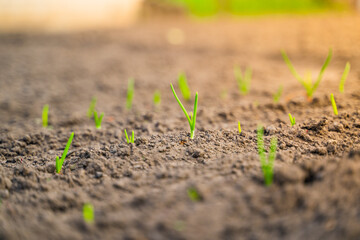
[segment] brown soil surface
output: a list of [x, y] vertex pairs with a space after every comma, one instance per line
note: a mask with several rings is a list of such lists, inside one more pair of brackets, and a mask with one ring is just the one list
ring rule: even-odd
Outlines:
[[[0, 35], [0, 179], [0, 239], [354, 239], [360, 239], [360, 114], [358, 110], [360, 99], [360, 16], [329, 16], [315, 16], [264, 18], [194, 22], [176, 19], [146, 19], [130, 29], [121, 30], [52, 35]], [[179, 71], [186, 71], [191, 89], [199, 92], [199, 105], [195, 139], [190, 141], [188, 124], [169, 87], [170, 82], [175, 83]], [[299, 72], [303, 74], [308, 69], [317, 75], [330, 47], [334, 49], [334, 57], [312, 102], [306, 101], [301, 85], [294, 79], [281, 58], [280, 50], [285, 49]], [[265, 126], [265, 138], [267, 147], [271, 137], [276, 136], [279, 142], [275, 165], [273, 185], [265, 188], [257, 151], [255, 128], [260, 122]], [[253, 79], [249, 96], [240, 96], [233, 74], [233, 68], [236, 64], [244, 68], [249, 65], [253, 70]], [[96, 129], [93, 122], [85, 115], [92, 96], [98, 96], [97, 110], [106, 113], [101, 131]], [[54, 174], [55, 157], [61, 154], [71, 131], [76, 133], [61, 174]], [[177, 46], [169, 45], [165, 36], [171, 27], [182, 28], [186, 37], [184, 44]], [[130, 76], [136, 78], [134, 106], [130, 112], [125, 109], [127, 80]], [[95, 209], [95, 224], [85, 224], [82, 217], [82, 205], [91, 202]], [[338, 85], [346, 61], [351, 61], [352, 69], [343, 94], [338, 93]], [[50, 129], [42, 129], [40, 121], [43, 104], [50, 104]], [[157, 88], [162, 92], [162, 103], [159, 109], [152, 107], [152, 95]], [[126, 144], [123, 132], [124, 128], [135, 131], [136, 144]], [[282, 83], [284, 87], [283, 99], [277, 104], [272, 103], [272, 95]], [[338, 104], [339, 116], [334, 116], [329, 99], [330, 93], [334, 93]], [[196, 188], [201, 197], [201, 201], [192, 201], [186, 192], [189, 188]], [[290, 127], [288, 116], [289, 111], [298, 121], [294, 127]], [[236, 128], [238, 119], [242, 124], [243, 133], [239, 135]], [[223, 91], [227, 91], [227, 97], [221, 97]], [[186, 104], [189, 111], [192, 107], [191, 102]]]

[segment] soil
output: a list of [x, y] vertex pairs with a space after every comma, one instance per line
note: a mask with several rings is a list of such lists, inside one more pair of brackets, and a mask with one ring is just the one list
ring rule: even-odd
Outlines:
[[[360, 239], [360, 44], [360, 17], [349, 15], [319, 15], [315, 16], [246, 18], [240, 19], [213, 19], [209, 21], [194, 21], [168, 17], [144, 19], [129, 29], [62, 34], [4, 34], [0, 36], [0, 180], [0, 239]], [[186, 71], [191, 90], [200, 92], [195, 140], [189, 139], [189, 127], [183, 113], [172, 95], [169, 84], [174, 82], [179, 95], [176, 80], [179, 71]], [[281, 58], [280, 50], [285, 49], [299, 72], [303, 74], [308, 69], [317, 75], [330, 47], [334, 49], [334, 57], [312, 101], [307, 101], [300, 83], [295, 80]], [[274, 170], [274, 184], [265, 187], [257, 151], [256, 130], [258, 124], [264, 124], [266, 148], [274, 135], [278, 138], [278, 150]], [[253, 68], [253, 77], [250, 93], [245, 96], [240, 96], [233, 74], [234, 65]], [[86, 116], [88, 106], [93, 95], [98, 99], [96, 110], [105, 113], [101, 131], [96, 129], [93, 120]], [[61, 173], [55, 174], [55, 157], [60, 156], [72, 131], [76, 133]], [[125, 107], [127, 81], [129, 77], [135, 77], [135, 94], [133, 108], [129, 112]], [[170, 45], [165, 35], [173, 27], [181, 29], [186, 39], [182, 45]], [[92, 203], [95, 210], [95, 223], [85, 223], [82, 216], [83, 203]], [[350, 61], [352, 69], [346, 83], [344, 95], [339, 93], [338, 86], [346, 61]], [[44, 104], [50, 104], [50, 128], [44, 129], [41, 125], [41, 112]], [[273, 102], [272, 95], [280, 85], [284, 85], [284, 95], [278, 104]], [[157, 108], [152, 105], [153, 92], [158, 89], [162, 92], [162, 104]], [[123, 133], [124, 129], [135, 131], [135, 144], [127, 144]], [[330, 93], [334, 92], [340, 115], [334, 116], [329, 98]], [[187, 195], [190, 188], [198, 191], [199, 199], [194, 201]], [[296, 119], [296, 125], [291, 128], [288, 116], [290, 112]], [[237, 120], [241, 121], [242, 133], [238, 133]], [[185, 104], [188, 110], [193, 109], [191, 101]]]

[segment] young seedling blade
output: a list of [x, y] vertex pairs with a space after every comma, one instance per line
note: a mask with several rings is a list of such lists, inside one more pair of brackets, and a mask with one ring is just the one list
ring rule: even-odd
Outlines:
[[96, 104], [97, 100], [97, 98], [95, 97], [93, 97], [90, 104], [87, 114], [88, 118], [91, 118], [94, 114]]
[[198, 92], [196, 92], [194, 105], [194, 109], [191, 118], [185, 108], [178, 97], [174, 89], [172, 84], [170, 84], [173, 94], [177, 101], [179, 105], [183, 111], [188, 121], [190, 128], [190, 138], [193, 139], [195, 134], [195, 128], [197, 111], [198, 99]]
[[60, 173], [62, 167], [67, 154], [71, 144], [74, 136], [74, 132], [72, 132], [64, 150], [62, 156], [60, 160], [58, 156], [56, 158], [56, 172], [59, 173]]
[[134, 86], [135, 82], [133, 78], [130, 78], [128, 81], [127, 98], [126, 103], [126, 107], [129, 111], [132, 108], [132, 104], [134, 95]]
[[181, 93], [184, 99], [184, 100], [189, 101], [191, 97], [191, 93], [190, 89], [188, 85], [187, 78], [185, 74], [186, 73], [181, 73], [178, 78], [178, 83], [180, 90]]
[[349, 62], [347, 62], [345, 68], [345, 69], [342, 76], [339, 87], [339, 91], [342, 93], [344, 93], [344, 86], [347, 78], [350, 71], [351, 66]]
[[338, 114], [337, 106], [335, 100], [333, 93], [332, 95], [331, 93], [330, 97], [333, 109], [334, 114], [337, 116]]
[[47, 104], [45, 105], [44, 106], [42, 112], [42, 124], [44, 128], [47, 128], [48, 126], [48, 117], [49, 105]]

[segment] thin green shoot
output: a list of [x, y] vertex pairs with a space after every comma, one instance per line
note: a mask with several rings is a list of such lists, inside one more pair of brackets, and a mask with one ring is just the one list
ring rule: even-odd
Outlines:
[[83, 206], [83, 218], [86, 223], [91, 224], [94, 222], [94, 209], [93, 205], [89, 203], [85, 203]]
[[246, 68], [245, 73], [244, 75], [239, 67], [235, 67], [234, 69], [234, 73], [238, 86], [239, 90], [242, 95], [246, 95], [250, 91], [250, 87], [252, 76], [252, 71], [250, 68]]
[[294, 126], [296, 123], [295, 117], [292, 116], [290, 112], [289, 114], [289, 118], [290, 120], [291, 126]]
[[185, 74], [186, 73], [180, 73], [178, 79], [178, 84], [182, 95], [185, 101], [190, 101], [191, 96], [191, 92], [189, 87], [188, 85], [187, 78]]
[[340, 93], [344, 93], [344, 86], [347, 78], [350, 71], [351, 66], [349, 62], [347, 62], [342, 76], [339, 86], [339, 89]]
[[160, 105], [161, 101], [161, 95], [160, 91], [156, 90], [158, 91], [155, 91], [153, 98], [153, 102], [156, 107], [158, 107]]
[[238, 121], [238, 129], [240, 135], [242, 131], [240, 121]]
[[134, 94], [134, 83], [135, 83], [133, 78], [131, 78], [128, 80], [127, 97], [126, 103], [126, 107], [129, 111], [132, 107], [132, 105]]
[[125, 128], [124, 131], [127, 143], [129, 144], [130, 143], [134, 143], [135, 138], [134, 135], [134, 131], [132, 131], [132, 134], [130, 138], [129, 137]]
[[264, 130], [262, 126], [259, 126], [257, 130], [257, 138], [258, 152], [262, 169], [262, 170], [264, 177], [264, 182], [266, 186], [270, 186], [272, 184], [273, 180], [273, 173], [274, 161], [276, 157], [277, 143], [277, 138], [273, 137], [270, 142], [270, 150], [267, 158], [265, 153], [264, 138]]
[[172, 84], [170, 84], [173, 94], [177, 101], [179, 105], [183, 111], [188, 121], [190, 128], [190, 138], [193, 139], [194, 139], [195, 133], [195, 128], [197, 112], [198, 98], [198, 92], [196, 92], [194, 106], [193, 113], [190, 113], [191, 116], [189, 116], [189, 114], [181, 102], [176, 93], [174, 89]]
[[276, 104], [277, 103], [279, 102], [283, 92], [283, 87], [281, 84], [278, 89], [274, 94], [273, 96], [273, 100]]
[[334, 114], [337, 115], [338, 115], [337, 105], [336, 104], [335, 99], [333, 94], [330, 95], [331, 102], [333, 109]]
[[88, 118], [90, 118], [94, 115], [95, 107], [97, 102], [97, 98], [95, 97], [93, 97], [89, 106], [89, 108], [87, 114]]
[[49, 127], [48, 126], [48, 117], [49, 105], [47, 104], [45, 105], [44, 106], [42, 112], [42, 126], [45, 128]]
[[101, 113], [99, 117], [97, 111], [94, 110], [94, 119], [95, 125], [97, 129], [101, 129], [101, 125], [104, 115], [104, 113]]
[[202, 198], [200, 194], [199, 193], [196, 188], [192, 187], [191, 187], [187, 189], [187, 193], [189, 198], [194, 202], [197, 202], [202, 200]]
[[281, 51], [284, 60], [292, 74], [303, 86], [305, 88], [308, 99], [312, 99], [314, 93], [317, 89], [323, 77], [324, 73], [330, 62], [332, 57], [332, 49], [329, 49], [328, 55], [323, 65], [315, 82], [312, 81], [312, 78], [311, 73], [307, 72], [304, 78], [299, 75], [288, 57], [285, 51]]
[[74, 132], [72, 132], [70, 136], [70, 138], [69, 138], [63, 153], [60, 160], [58, 156], [56, 156], [56, 173], [60, 173], [61, 170], [65, 159], [66, 157], [71, 144], [74, 136]]

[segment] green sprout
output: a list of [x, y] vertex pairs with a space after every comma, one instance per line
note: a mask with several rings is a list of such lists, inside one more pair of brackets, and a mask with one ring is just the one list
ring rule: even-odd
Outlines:
[[48, 126], [48, 117], [49, 105], [47, 104], [45, 105], [44, 106], [42, 112], [42, 124], [44, 128], [47, 128]]
[[65, 159], [66, 157], [71, 144], [74, 136], [74, 132], [72, 132], [70, 136], [70, 138], [69, 138], [63, 153], [60, 160], [58, 156], [56, 156], [56, 173], [60, 173], [61, 170]]
[[257, 138], [258, 152], [264, 177], [264, 182], [266, 186], [268, 186], [272, 184], [273, 180], [273, 171], [274, 161], [276, 157], [277, 142], [277, 138], [275, 137], [272, 138], [270, 144], [270, 151], [268, 155], [268, 157], [266, 157], [264, 144], [264, 130], [262, 126], [259, 126], [257, 130]]
[[187, 189], [187, 193], [189, 198], [194, 202], [197, 202], [202, 200], [202, 198], [200, 194], [199, 193], [196, 188], [192, 187], [191, 187]]
[[89, 203], [85, 203], [83, 206], [83, 218], [86, 223], [91, 224], [94, 222], [94, 209], [93, 205]]
[[277, 103], [279, 102], [283, 92], [283, 87], [281, 84], [280, 86], [276, 92], [275, 92], [273, 96], [273, 100], [276, 104]]
[[96, 103], [97, 102], [97, 98], [95, 97], [93, 97], [89, 106], [89, 108], [87, 114], [88, 118], [91, 118], [94, 114]]
[[156, 90], [158, 91], [155, 91], [153, 98], [153, 102], [155, 106], [159, 106], [161, 102], [161, 95], [160, 91]]
[[305, 88], [308, 99], [312, 99], [314, 93], [317, 89], [322, 79], [324, 72], [328, 66], [331, 60], [332, 56], [332, 49], [330, 49], [328, 53], [328, 55], [320, 71], [316, 81], [313, 84], [311, 73], [306, 73], [304, 78], [301, 77], [296, 71], [285, 51], [282, 51], [282, 54], [283, 58], [289, 69], [293, 75], [303, 86]]
[[333, 109], [334, 114], [337, 115], [338, 115], [338, 112], [337, 107], [334, 97], [333, 93], [332, 95], [331, 93], [330, 97]]
[[135, 83], [133, 78], [130, 78], [128, 81], [127, 98], [126, 103], [126, 107], [129, 111], [132, 107], [132, 105], [134, 94], [134, 83]]
[[242, 131], [241, 129], [241, 125], [239, 120], [238, 122], [238, 130], [240, 135]]
[[190, 128], [190, 138], [193, 139], [195, 134], [195, 128], [197, 111], [198, 99], [198, 92], [196, 92], [194, 106], [193, 112], [190, 117], [189, 115], [185, 108], [178, 97], [174, 89], [172, 84], [170, 84], [173, 94], [177, 101], [184, 113], [188, 121]]
[[350, 71], [351, 66], [349, 62], [347, 62], [342, 76], [339, 86], [339, 91], [342, 93], [344, 93], [344, 86], [347, 78]]
[[95, 125], [97, 129], [101, 129], [101, 125], [104, 115], [104, 113], [101, 113], [99, 117], [97, 111], [94, 110], [93, 115], [94, 113], [94, 117]]
[[289, 118], [290, 120], [291, 126], [294, 126], [296, 123], [295, 117], [292, 116], [290, 112], [289, 114]]
[[181, 73], [178, 78], [178, 84], [181, 92], [184, 99], [184, 100], [189, 101], [191, 97], [191, 92], [187, 82], [187, 78], [185, 74], [186, 73]]
[[132, 134], [130, 138], [128, 136], [126, 129], [124, 129], [124, 131], [127, 143], [129, 144], [130, 143], [134, 143], [135, 138], [134, 135], [134, 131], [132, 131]]
[[246, 68], [245, 73], [244, 75], [239, 67], [235, 67], [234, 69], [234, 73], [236, 80], [237, 81], [239, 90], [242, 95], [246, 95], [250, 90], [250, 86], [252, 77], [252, 71], [250, 68]]

